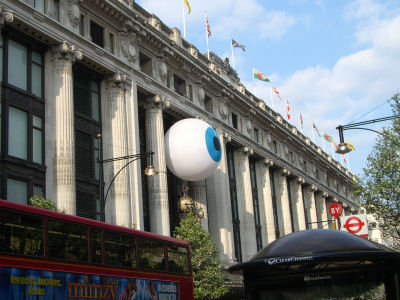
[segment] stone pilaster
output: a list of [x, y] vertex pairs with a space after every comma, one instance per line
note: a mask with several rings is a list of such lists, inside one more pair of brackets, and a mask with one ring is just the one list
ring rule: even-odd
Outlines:
[[53, 49], [51, 60], [52, 64], [52, 85], [48, 99], [54, 99], [48, 103], [49, 106], [48, 111], [53, 114], [54, 122], [55, 142], [54, 161], [52, 164], [54, 169], [53, 182], [53, 195], [56, 201], [58, 209], [63, 210], [69, 214], [76, 214], [75, 161], [75, 148], [74, 115], [73, 92], [72, 64], [75, 59], [82, 59], [82, 52], [78, 50], [73, 46], [64, 41], [59, 45]]
[[189, 181], [190, 187], [191, 192], [192, 190], [192, 197], [196, 204], [199, 209], [204, 213], [204, 216], [201, 220], [202, 227], [205, 231], [209, 232], [208, 223], [207, 201], [207, 197], [206, 184], [205, 180], [200, 181], [190, 182]]
[[234, 152], [235, 172], [236, 176], [237, 196], [240, 221], [241, 240], [243, 255], [243, 261], [247, 261], [256, 254], [257, 250], [255, 225], [253, 200], [251, 187], [251, 183], [249, 161], [249, 157], [252, 153], [252, 150], [247, 147], [243, 147]]
[[[116, 72], [108, 81], [108, 97], [107, 101], [108, 106], [106, 111], [105, 122], [109, 122], [109, 131], [108, 139], [104, 139], [104, 144], [109, 145], [104, 148], [109, 148], [107, 152], [110, 154], [110, 158], [114, 158], [123, 157], [134, 153], [129, 153], [127, 145], [127, 115], [126, 117], [127, 110], [125, 94], [125, 88], [126, 76]], [[131, 226], [131, 207], [130, 205], [128, 179], [129, 180], [128, 170], [125, 166], [130, 162], [129, 158], [112, 162], [110, 172], [104, 176], [106, 182], [105, 186], [108, 187], [114, 177], [115, 178], [110, 188], [106, 201], [106, 221], [124, 226]]]
[[226, 150], [226, 142], [228, 142], [232, 139], [227, 135], [224, 135], [221, 129], [217, 127], [216, 131], [221, 142], [221, 160], [217, 169], [212, 176], [206, 179], [207, 193], [208, 207], [209, 227], [210, 233], [216, 244], [219, 250], [220, 257], [222, 261], [228, 264], [233, 264], [235, 255], [234, 250], [233, 230], [232, 217], [231, 200], [230, 196], [228, 170]]
[[316, 210], [315, 203], [315, 192], [318, 188], [314, 185], [309, 185], [304, 188], [304, 196], [305, 210], [307, 211], [308, 219], [308, 228], [311, 229], [317, 229], [318, 227]]
[[164, 106], [169, 106], [169, 102], [159, 95], [154, 95], [156, 96], [149, 97], [146, 105], [145, 118], [146, 142], [147, 152], [154, 151], [154, 165], [157, 166], [159, 172], [157, 176], [148, 177], [149, 198], [150, 220], [150, 227], [152, 232], [168, 236], [170, 235], [170, 227], [169, 212], [168, 195], [167, 174], [165, 153], [164, 136], [163, 117], [162, 110]]
[[304, 230], [306, 229], [306, 225], [305, 220], [303, 199], [302, 186], [305, 182], [305, 180], [301, 177], [297, 177], [299, 178], [292, 179], [290, 182], [291, 186], [292, 202], [292, 207], [294, 222], [294, 227], [295, 231], [299, 231]]
[[291, 225], [291, 221], [289, 203], [288, 193], [287, 186], [287, 178], [290, 174], [290, 171], [285, 168], [276, 170], [274, 174], [275, 179], [275, 183], [277, 206], [277, 210], [279, 221], [279, 230], [281, 236], [288, 234], [292, 232]]
[[318, 228], [323, 229], [327, 229], [329, 228], [328, 223], [327, 207], [326, 202], [326, 198], [328, 197], [328, 193], [326, 192], [318, 192], [315, 194], [316, 206], [318, 224]]
[[271, 190], [269, 169], [274, 163], [268, 158], [257, 162], [256, 166], [257, 176], [257, 185], [259, 197], [260, 209], [260, 215], [262, 230], [262, 242], [264, 247], [269, 243], [275, 240], [276, 236], [275, 231], [275, 227], [273, 209]]

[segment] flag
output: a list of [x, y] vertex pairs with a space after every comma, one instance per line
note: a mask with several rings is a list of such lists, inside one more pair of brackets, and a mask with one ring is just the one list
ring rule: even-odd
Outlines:
[[269, 80], [265, 75], [254, 68], [253, 69], [253, 78], [258, 79], [262, 81], [269, 82]]
[[232, 47], [238, 47], [242, 49], [244, 52], [246, 49], [247, 48], [243, 45], [232, 39], [231, 40]]
[[340, 154], [342, 155], [342, 158], [345, 164], [346, 164], [346, 159], [344, 154]]
[[328, 134], [324, 132], [323, 135], [323, 137], [326, 141], [331, 142], [333, 141], [333, 137], [329, 136]]
[[299, 117], [300, 121], [301, 129], [303, 129], [303, 120], [301, 112], [299, 112]]
[[290, 113], [290, 105], [288, 99], [287, 100], [287, 117], [289, 121], [291, 116]]
[[211, 32], [207, 16], [206, 14], [206, 29], [208, 38], [212, 37], [211, 36]]
[[188, 1], [189, 0], [183, 0], [186, 5], [187, 5], [188, 9], [188, 12], [190, 15], [191, 11], [191, 7]]
[[336, 150], [338, 147], [338, 146], [333, 140], [332, 143]]
[[313, 128], [313, 130], [315, 130], [320, 138], [321, 136], [321, 135], [318, 129], [314, 123], [312, 124]]
[[273, 90], [280, 100], [282, 100], [279, 92], [273, 85], [272, 88]]

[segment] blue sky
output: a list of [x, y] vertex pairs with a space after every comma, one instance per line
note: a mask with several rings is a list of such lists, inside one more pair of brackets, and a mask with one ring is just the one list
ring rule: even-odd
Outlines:
[[[265, 103], [286, 118], [286, 98], [291, 106], [291, 122], [300, 129], [299, 116], [300, 111], [304, 120], [303, 133], [313, 139], [312, 125], [313, 121], [321, 133], [325, 132], [334, 138], [335, 142], [340, 143], [336, 126], [393, 115], [388, 100], [394, 94], [399, 92], [400, 64], [400, 2], [392, 0], [383, 1], [365, 0], [289, 0], [285, 1], [261, 0], [189, 0], [192, 11], [189, 15], [185, 6], [186, 40], [194, 45], [204, 54], [207, 50], [204, 14], [206, 9], [212, 34], [209, 40], [209, 49], [222, 58], [228, 57], [232, 63], [230, 36], [247, 47], [245, 52], [238, 48], [234, 48], [234, 57], [235, 67], [242, 82], [247, 89], [263, 99]], [[353, 144], [356, 149], [349, 153], [347, 166], [353, 174], [361, 174], [377, 134], [363, 130], [349, 130], [344, 132], [345, 140]], [[183, 33], [182, 0], [140, 0], [136, 2], [150, 12], [156, 14], [168, 27], [177, 27]], [[275, 97], [271, 100], [270, 85], [261, 81], [253, 82], [252, 67], [265, 74], [279, 91], [283, 101]], [[390, 123], [384, 122], [367, 127], [377, 130]], [[322, 139], [315, 133], [315, 143], [323, 148]], [[325, 142], [326, 152], [332, 155], [331, 147]], [[341, 156], [334, 154], [335, 159], [341, 163]]]

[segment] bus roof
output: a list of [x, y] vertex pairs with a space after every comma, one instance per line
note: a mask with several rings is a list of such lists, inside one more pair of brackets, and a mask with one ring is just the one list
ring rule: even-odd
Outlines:
[[189, 245], [188, 241], [171, 237], [134, 229], [116, 225], [86, 218], [59, 212], [57, 212], [32, 206], [6, 200], [0, 199], [0, 207], [7, 208], [33, 214], [51, 217], [61, 219], [67, 221], [88, 225], [101, 228], [134, 234], [138, 236], [151, 238], [180, 244]]

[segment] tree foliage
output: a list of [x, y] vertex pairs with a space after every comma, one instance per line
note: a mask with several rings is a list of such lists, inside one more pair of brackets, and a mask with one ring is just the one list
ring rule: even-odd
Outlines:
[[223, 268], [219, 260], [217, 248], [209, 233], [202, 228], [199, 220], [191, 213], [187, 213], [181, 221], [179, 226], [175, 228], [174, 235], [178, 238], [188, 240], [190, 245], [192, 258], [192, 264], [194, 279], [194, 293], [195, 299], [207, 300], [210, 299], [216, 299], [227, 293], [228, 289], [224, 284]]
[[29, 200], [29, 204], [36, 207], [47, 209], [54, 211], [58, 211], [58, 210], [55, 203], [50, 199], [45, 198], [43, 195], [38, 196], [34, 195], [36, 196], [32, 196]]
[[362, 205], [366, 207], [368, 212], [375, 214], [379, 222], [383, 237], [390, 247], [394, 249], [400, 250], [400, 117], [400, 94], [395, 94], [391, 100], [393, 114], [397, 116], [389, 126], [383, 129], [382, 134], [378, 135], [377, 139], [372, 151], [368, 157], [366, 166], [363, 170], [363, 174], [359, 181], [356, 189]]

